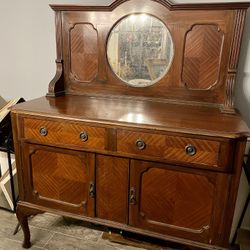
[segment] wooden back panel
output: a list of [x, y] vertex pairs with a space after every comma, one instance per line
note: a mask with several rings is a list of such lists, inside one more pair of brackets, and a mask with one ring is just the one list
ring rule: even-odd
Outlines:
[[[123, 1], [119, 0], [107, 7], [51, 6], [56, 12], [57, 36], [57, 74], [50, 84], [48, 95], [71, 94], [78, 94], [119, 95], [162, 99], [166, 101], [219, 106], [227, 111], [233, 111], [233, 94], [239, 51], [247, 5], [221, 5], [215, 6], [207, 5], [194, 5], [175, 7], [169, 3], [158, 0], [137, 0]], [[171, 33], [174, 45], [174, 56], [171, 67], [166, 75], [155, 84], [149, 87], [137, 88], [129, 86], [119, 79], [112, 71], [107, 60], [106, 49], [107, 40], [112, 29], [122, 18], [134, 13], [145, 13], [155, 16], [165, 24]]]

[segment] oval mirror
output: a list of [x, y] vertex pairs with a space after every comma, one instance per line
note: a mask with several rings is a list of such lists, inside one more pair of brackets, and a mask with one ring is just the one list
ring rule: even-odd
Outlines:
[[171, 65], [174, 53], [172, 37], [169, 31], [162, 21], [148, 14], [134, 14], [136, 15], [131, 15], [124, 18], [111, 30], [107, 44], [107, 55], [110, 66], [117, 77], [131, 86], [136, 87], [144, 87], [152, 85], [160, 80], [168, 71]]

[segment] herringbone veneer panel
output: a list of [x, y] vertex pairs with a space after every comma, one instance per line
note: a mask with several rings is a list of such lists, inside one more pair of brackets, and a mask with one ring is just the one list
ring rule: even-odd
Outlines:
[[[214, 141], [174, 136], [136, 132], [130, 131], [121, 130], [117, 132], [117, 151], [140, 155], [159, 157], [163, 159], [200, 164], [212, 166], [220, 166], [219, 158], [220, 142]], [[196, 149], [196, 153], [191, 156], [187, 154], [186, 149], [187, 145], [193, 145]], [[140, 139], [144, 141], [146, 146], [143, 150], [139, 150], [136, 145], [136, 141]]]
[[167, 224], [178, 227], [191, 229], [197, 231], [197, 233], [209, 227], [211, 218], [212, 211], [214, 187], [205, 176], [198, 175], [194, 174], [184, 173], [163, 169], [151, 167], [149, 170], [143, 173], [141, 179], [141, 198], [139, 206], [140, 208], [140, 213], [144, 214], [146, 220]]
[[[28, 119], [24, 119], [24, 135], [26, 139], [30, 139], [44, 143], [44, 144], [49, 143], [56, 144], [60, 144], [64, 146], [69, 145], [78, 146], [96, 149], [104, 149], [105, 145], [105, 141], [106, 131], [104, 128], [88, 126], [82, 125], [78, 123], [65, 123], [54, 121], [43, 120], [37, 119], [32, 119], [26, 118]], [[80, 133], [84, 131], [88, 133], [88, 140], [84, 142], [80, 138]], [[48, 132], [46, 136], [42, 136], [39, 131], [42, 127], [46, 128]]]
[[98, 56], [97, 37], [97, 33], [93, 26], [89, 24], [76, 24], [70, 33], [71, 49], [70, 47], [71, 57], [71, 72], [77, 80], [85, 82], [86, 81], [90, 81], [94, 80], [97, 74], [98, 64]]
[[[158, 157], [162, 157], [164, 149], [165, 145], [165, 136], [163, 135], [138, 132], [129, 131], [123, 130], [119, 130], [117, 133], [117, 151], [124, 152], [126, 152], [141, 155], [146, 155]], [[142, 139], [146, 144], [146, 145], [145, 149], [141, 150], [139, 150], [136, 146], [136, 142], [138, 139]]]
[[[202, 164], [207, 165], [217, 166], [218, 164], [218, 160], [220, 147], [220, 143], [216, 141], [203, 140], [190, 138], [170, 136], [166, 136], [166, 143], [164, 153], [164, 158], [168, 159], [181, 161], [186, 162]], [[196, 149], [197, 151], [195, 155], [191, 156], [187, 154], [185, 149], [187, 145], [193, 145]]]
[[205, 90], [211, 87], [217, 83], [219, 75], [221, 56], [221, 52], [223, 44], [223, 34], [216, 25], [194, 25], [192, 29], [187, 33], [186, 38], [184, 56], [183, 70], [182, 75], [182, 79], [186, 86], [190, 89], [201, 89]]
[[80, 205], [81, 203], [85, 203], [88, 196], [88, 169], [89, 167], [87, 162], [84, 158], [73, 155], [53, 152], [42, 150], [37, 150], [31, 157], [32, 167], [32, 171], [33, 187], [40, 197], [43, 197], [47, 199], [51, 199], [57, 201], [61, 201], [81, 206]]

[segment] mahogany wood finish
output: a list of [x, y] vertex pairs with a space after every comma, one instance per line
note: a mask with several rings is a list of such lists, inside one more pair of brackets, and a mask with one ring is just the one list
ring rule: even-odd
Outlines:
[[209, 232], [211, 229], [211, 222], [214, 199], [216, 199], [215, 192], [215, 181], [210, 172], [207, 177], [205, 173], [189, 173], [173, 170], [169, 170], [168, 166], [159, 164], [139, 161], [132, 162], [130, 187], [134, 187], [136, 191], [136, 202], [130, 205], [131, 210], [130, 223], [132, 225], [164, 233], [182, 237], [184, 235], [190, 239], [207, 242], [209, 241]]
[[[56, 121], [52, 121], [37, 119], [32, 119], [28, 118], [24, 120], [24, 137], [28, 139], [43, 143], [51, 143], [57, 145], [63, 145], [67, 144], [76, 145], [82, 147], [97, 149], [104, 149], [105, 147], [106, 132], [105, 128], [97, 127], [91, 127], [84, 125], [76, 123], [63, 123]], [[86, 138], [81, 138], [81, 133], [86, 133]], [[45, 134], [41, 134], [43, 128], [46, 132]]]
[[70, 31], [71, 45], [70, 49], [71, 53], [70, 57], [71, 59], [71, 73], [73, 74], [73, 78], [77, 81], [82, 81], [89, 82], [93, 81], [97, 74], [98, 64], [98, 54], [97, 37], [97, 33], [93, 26], [89, 24], [75, 24]]
[[126, 224], [128, 223], [128, 213], [127, 215], [128, 207], [128, 198], [127, 194], [128, 190], [129, 170], [129, 160], [127, 159], [109, 156], [101, 155], [97, 155], [96, 164], [96, 216], [99, 218], [106, 219]]
[[[146, 100], [142, 97], [137, 100], [132, 97], [129, 98], [121, 96], [84, 96], [68, 95], [55, 98], [51, 97], [42, 97], [14, 106], [17, 113], [27, 114], [24, 118], [31, 118], [34, 124], [38, 124], [38, 120], [46, 124], [50, 121], [65, 122], [60, 126], [67, 126], [68, 122], [73, 123], [85, 121], [84, 126], [91, 124], [91, 127], [101, 127], [105, 126], [112, 127], [121, 126], [131, 128], [149, 129], [154, 134], [158, 131], [177, 132], [181, 132], [195, 136], [204, 136], [215, 135], [219, 138], [239, 138], [243, 136], [249, 135], [249, 130], [246, 124], [241, 118], [239, 114], [230, 115], [221, 113], [216, 107], [203, 107], [190, 105], [172, 104], [161, 102], [155, 102], [152, 100]], [[18, 135], [19, 139], [24, 138], [22, 131], [30, 128], [21, 127]], [[36, 115], [39, 114], [39, 117], [30, 117], [30, 115]], [[36, 130], [41, 127], [37, 125]]]
[[218, 81], [220, 64], [220, 60], [224, 35], [216, 25], [194, 25], [191, 30], [187, 32], [186, 37], [184, 56], [183, 70], [182, 77], [185, 84], [189, 89], [204, 89], [202, 90], [210, 89], [216, 85]]
[[55, 150], [52, 148], [39, 147], [27, 144], [24, 146], [29, 153], [28, 157], [24, 159], [25, 163], [29, 167], [25, 173], [28, 190], [25, 195], [26, 200], [41, 205], [53, 207], [61, 206], [64, 210], [82, 214], [89, 216], [94, 216], [94, 198], [89, 194], [89, 190], [91, 183], [94, 183], [94, 155], [90, 154], [60, 150]]
[[30, 232], [28, 224], [28, 217], [32, 215], [36, 215], [43, 212], [41, 210], [24, 206], [21, 205], [23, 204], [18, 204], [16, 212], [16, 215], [18, 219], [24, 233], [24, 235], [23, 248], [29, 248], [31, 247], [30, 236]]
[[[243, 24], [248, 4], [188, 5], [172, 5], [161, 0], [134, 0], [132, 1], [117, 1], [108, 7], [95, 7], [97, 8], [72, 6], [70, 7], [53, 5], [52, 8], [61, 15], [62, 25], [57, 25], [57, 33], [62, 35], [58, 39], [59, 61], [63, 60], [62, 69], [58, 70], [65, 81], [59, 81], [49, 88], [49, 95], [58, 95], [62, 93], [59, 87], [60, 91], [53, 90], [53, 86], [63, 86], [65, 94], [105, 94], [143, 96], [160, 100], [164, 99], [170, 102], [187, 102], [200, 105], [216, 105], [226, 112], [233, 112], [233, 88], [235, 81], [229, 85], [225, 76], [229, 74], [235, 75], [237, 68], [237, 63], [239, 55], [239, 50], [243, 29]], [[137, 88], [129, 87], [116, 77], [109, 66], [106, 55], [106, 42], [110, 31], [115, 24], [126, 15], [140, 12], [148, 13], [157, 17], [166, 25], [170, 32], [174, 43], [174, 59], [168, 73], [158, 83], [147, 88]], [[85, 67], [87, 56], [79, 61], [79, 53], [76, 53], [71, 41], [77, 36], [71, 33], [78, 27], [90, 26], [93, 34], [96, 29], [98, 45], [97, 51], [98, 57], [97, 75], [91, 81], [77, 78], [74, 74], [80, 67], [82, 73], [94, 76], [91, 65], [97, 61], [93, 58], [92, 64]], [[82, 39], [88, 40], [91, 36], [81, 35]], [[82, 47], [78, 38], [78, 50]], [[83, 29], [77, 33], [79, 38]], [[94, 37], [92, 48], [96, 42]], [[77, 64], [71, 62], [79, 62]]]
[[[230, 167], [231, 158], [228, 158], [227, 161], [221, 162], [220, 161], [219, 153], [223, 153], [228, 155], [232, 152], [230, 144], [222, 143], [218, 141], [201, 140], [192, 138], [184, 137], [172, 136], [160, 134], [155, 134], [143, 133], [131, 131], [123, 130], [119, 130], [117, 133], [117, 152], [125, 152], [137, 155], [145, 155], [153, 157], [157, 157], [170, 160], [183, 162], [184, 164], [189, 162], [193, 163], [197, 163], [201, 165], [215, 166], [225, 168]], [[139, 148], [136, 142], [139, 140], [143, 141], [145, 146], [143, 148]], [[193, 148], [195, 152], [188, 154], [188, 147]], [[222, 161], [225, 160], [221, 158]]]
[[[12, 109], [12, 120], [19, 186], [20, 198], [17, 209], [17, 216], [24, 233], [24, 248], [30, 247], [30, 235], [27, 218], [31, 215], [43, 212], [50, 212], [137, 233], [184, 244], [194, 248], [211, 249], [228, 249], [230, 232], [240, 177], [245, 144], [250, 131], [241, 117], [235, 110], [233, 101], [235, 81], [246, 10], [250, 3], [190, 4], [174, 4], [168, 1], [158, 0], [117, 0], [109, 6], [77, 6], [55, 5], [51, 6], [56, 11], [57, 72], [50, 84], [47, 96], [17, 105]], [[172, 64], [167, 74], [155, 84], [149, 87], [137, 88], [129, 86], [116, 77], [108, 63], [106, 53], [107, 40], [111, 30], [120, 19], [134, 13], [147, 13], [158, 18], [169, 28], [174, 44], [174, 56]]]

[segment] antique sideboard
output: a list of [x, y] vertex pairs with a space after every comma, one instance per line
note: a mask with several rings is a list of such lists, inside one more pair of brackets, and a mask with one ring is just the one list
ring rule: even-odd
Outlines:
[[203, 249], [228, 249], [230, 234], [246, 141], [250, 131], [234, 106], [234, 90], [245, 17], [250, 3], [186, 4], [176, 4], [161, 0], [118, 0], [107, 6], [51, 5], [56, 17], [57, 68], [56, 77], [50, 82], [47, 96], [16, 105], [12, 110], [12, 119], [20, 195], [17, 210], [17, 216], [24, 233], [23, 247], [29, 248], [31, 244], [27, 218], [38, 213], [49, 212], [80, 219], [118, 229], [150, 236]]

